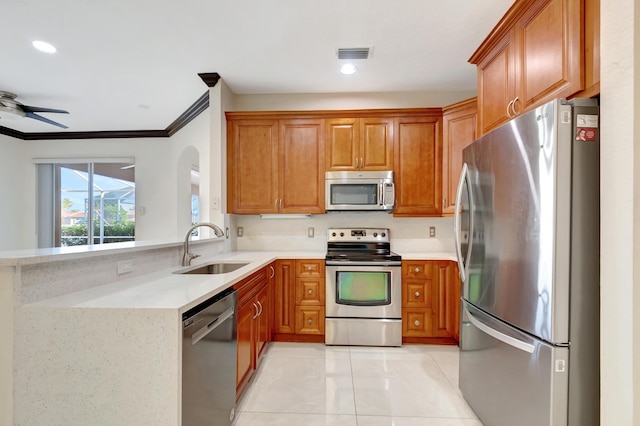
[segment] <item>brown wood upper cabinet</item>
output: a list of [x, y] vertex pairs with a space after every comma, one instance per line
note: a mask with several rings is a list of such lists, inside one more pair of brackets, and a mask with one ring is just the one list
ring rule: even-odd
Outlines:
[[520, 114], [558, 97], [568, 97], [584, 89], [584, 25], [583, 0], [517, 0], [469, 60], [478, 70], [478, 134], [482, 135]]
[[462, 167], [462, 150], [476, 140], [476, 133], [477, 101], [475, 97], [443, 108], [443, 169], [442, 173], [443, 181], [443, 215], [453, 215], [455, 208], [455, 200], [458, 183]]
[[247, 118], [241, 114], [227, 113], [227, 172], [228, 188], [227, 209], [229, 213], [242, 214], [283, 213], [324, 213], [324, 183], [325, 149], [324, 120], [310, 118], [270, 119], [265, 117]]
[[394, 216], [439, 216], [442, 211], [442, 118], [441, 108], [419, 115], [413, 116], [399, 117], [394, 120], [394, 177], [396, 192], [396, 206], [394, 210]]
[[338, 118], [326, 120], [326, 132], [327, 136], [326, 151], [326, 171], [352, 171], [356, 170], [369, 171], [393, 170], [393, 117], [365, 117], [363, 118]]

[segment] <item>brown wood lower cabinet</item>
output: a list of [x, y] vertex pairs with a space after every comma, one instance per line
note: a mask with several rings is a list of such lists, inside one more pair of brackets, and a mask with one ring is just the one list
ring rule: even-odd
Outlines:
[[254, 372], [258, 367], [262, 356], [271, 338], [271, 331], [270, 320], [271, 312], [269, 296], [269, 280], [270, 266], [258, 271], [235, 285], [234, 289], [238, 291], [238, 300], [237, 353], [236, 380], [236, 396], [239, 396]]
[[276, 279], [274, 288], [275, 310], [274, 341], [324, 342], [325, 304], [325, 268], [324, 259], [308, 259], [290, 260], [276, 260]]
[[403, 327], [403, 343], [430, 343], [457, 344], [459, 337], [459, 326], [460, 282], [457, 275], [457, 263], [450, 261], [402, 260], [402, 273], [403, 299], [402, 303]]

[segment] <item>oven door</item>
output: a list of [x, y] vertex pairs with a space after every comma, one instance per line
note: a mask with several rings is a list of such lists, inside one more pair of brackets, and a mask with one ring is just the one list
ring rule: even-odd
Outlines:
[[339, 265], [326, 265], [326, 317], [357, 318], [400, 319], [402, 315], [401, 297], [401, 266], [364, 265], [360, 263], [356, 265], [346, 263]]

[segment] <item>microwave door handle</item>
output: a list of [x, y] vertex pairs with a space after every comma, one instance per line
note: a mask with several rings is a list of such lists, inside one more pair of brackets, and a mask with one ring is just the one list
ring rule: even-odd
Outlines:
[[385, 203], [386, 205], [384, 198], [384, 185], [385, 184], [382, 183], [378, 184], [378, 186], [379, 191], [378, 202], [379, 206], [384, 207]]

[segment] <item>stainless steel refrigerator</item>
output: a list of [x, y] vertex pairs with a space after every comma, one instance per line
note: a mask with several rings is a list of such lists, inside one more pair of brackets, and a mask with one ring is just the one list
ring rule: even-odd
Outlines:
[[599, 109], [595, 99], [562, 100], [558, 99], [520, 116], [478, 139], [463, 151], [463, 169], [459, 184], [454, 221], [459, 268], [462, 281], [459, 382], [464, 397], [486, 426], [599, 425]]

